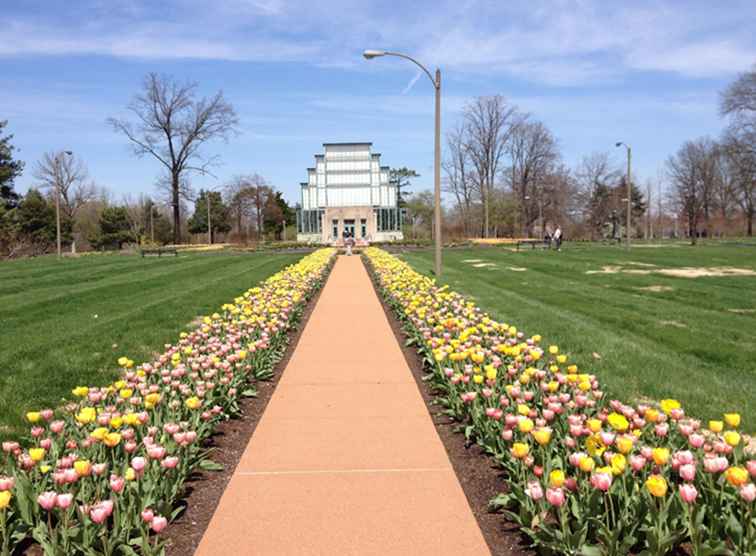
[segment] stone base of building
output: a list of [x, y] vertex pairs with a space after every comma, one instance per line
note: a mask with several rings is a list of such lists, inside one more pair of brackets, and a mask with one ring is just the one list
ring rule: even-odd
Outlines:
[[[402, 232], [393, 228], [399, 226], [400, 218], [400, 211], [395, 208], [386, 209], [367, 206], [356, 206], [354, 207], [332, 207], [324, 209], [320, 221], [321, 233], [298, 233], [297, 238], [299, 242], [337, 245], [342, 244], [346, 237], [350, 236], [360, 243], [399, 241], [404, 238]], [[378, 216], [382, 216], [380, 224]]]

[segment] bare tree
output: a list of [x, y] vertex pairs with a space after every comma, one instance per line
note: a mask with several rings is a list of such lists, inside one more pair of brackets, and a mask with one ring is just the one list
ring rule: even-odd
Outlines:
[[224, 100], [222, 91], [209, 98], [195, 99], [197, 83], [180, 84], [171, 77], [150, 73], [144, 79], [142, 92], [135, 97], [128, 107], [136, 118], [136, 124], [123, 119], [109, 118], [108, 122], [116, 132], [124, 134], [132, 144], [134, 153], [138, 156], [150, 155], [164, 165], [168, 173], [171, 188], [174, 226], [174, 243], [180, 242], [180, 191], [182, 179], [187, 173], [196, 172], [204, 174], [217, 162], [217, 157], [206, 157], [200, 152], [205, 143], [214, 139], [222, 139], [227, 141], [238, 125], [238, 120], [233, 106]]
[[38, 180], [40, 188], [45, 189], [51, 194], [55, 196], [56, 188], [60, 190], [61, 211], [65, 219], [73, 223], [77, 212], [82, 206], [96, 197], [96, 187], [92, 181], [88, 182], [88, 171], [83, 161], [75, 155], [63, 156], [61, 152], [48, 152], [43, 155], [42, 159], [37, 162], [34, 174], [35, 179]]
[[462, 223], [463, 232], [466, 237], [471, 236], [472, 210], [474, 198], [474, 184], [475, 177], [468, 150], [466, 148], [466, 129], [464, 124], [459, 124], [446, 135], [447, 147], [447, 155], [442, 165], [446, 176], [443, 184], [445, 191], [452, 194], [456, 200]]
[[556, 140], [548, 128], [540, 121], [524, 120], [513, 128], [508, 148], [512, 161], [510, 181], [514, 195], [522, 212], [521, 224], [523, 233], [530, 234], [533, 225], [553, 201], [550, 195], [546, 195], [545, 179], [553, 170], [559, 158], [559, 153]]
[[488, 237], [490, 227], [489, 220], [489, 200], [496, 181], [500, 174], [504, 154], [513, 131], [520, 122], [521, 118], [516, 107], [508, 102], [500, 95], [485, 97], [478, 97], [464, 108], [464, 119], [467, 131], [465, 145], [474, 169], [478, 188], [483, 205], [483, 236]]
[[714, 171], [713, 161], [715, 154], [713, 142], [708, 138], [701, 138], [697, 140], [685, 142], [675, 155], [671, 156], [667, 162], [667, 169], [669, 178], [673, 187], [673, 197], [680, 210], [685, 214], [688, 225], [688, 232], [692, 244], [696, 243], [700, 219], [704, 214], [710, 193], [713, 189]]
[[725, 136], [722, 149], [730, 172], [735, 200], [742, 210], [746, 221], [746, 232], [749, 237], [753, 235], [753, 222], [756, 215], [756, 152], [747, 140], [743, 140], [743, 135], [732, 130]]
[[608, 152], [595, 152], [583, 158], [576, 172], [577, 184], [577, 193], [584, 215], [584, 219], [589, 224], [592, 239], [596, 239], [601, 233], [605, 224], [610, 220], [612, 208], [610, 197], [611, 191], [621, 179], [622, 172], [611, 163]]

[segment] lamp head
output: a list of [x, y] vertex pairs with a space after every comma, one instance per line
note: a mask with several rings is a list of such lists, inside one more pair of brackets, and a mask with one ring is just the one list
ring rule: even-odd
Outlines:
[[69, 156], [72, 156], [73, 154], [73, 152], [69, 150], [65, 150], [67, 151], [64, 151], [64, 155], [65, 154]]
[[385, 51], [381, 50], [374, 50], [368, 49], [363, 52], [363, 57], [368, 60], [378, 57], [384, 56], [386, 54]]
[[623, 145], [623, 143], [621, 142], [616, 142], [615, 147], [619, 147]]

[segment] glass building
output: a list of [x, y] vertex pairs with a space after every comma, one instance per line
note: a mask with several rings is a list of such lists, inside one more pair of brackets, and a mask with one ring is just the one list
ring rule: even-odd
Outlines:
[[308, 179], [301, 184], [301, 196], [297, 217], [297, 241], [317, 243], [332, 243], [341, 241], [349, 235], [357, 240], [374, 241], [390, 241], [402, 239], [401, 224], [401, 213], [397, 201], [397, 187], [389, 182], [389, 166], [381, 166], [380, 154], [371, 152], [372, 143], [324, 143], [324, 154], [315, 154], [315, 166], [307, 169]]

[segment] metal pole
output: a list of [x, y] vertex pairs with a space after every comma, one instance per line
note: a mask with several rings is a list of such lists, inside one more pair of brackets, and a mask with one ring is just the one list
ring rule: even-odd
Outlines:
[[434, 165], [434, 188], [435, 222], [435, 274], [437, 278], [440, 278], [442, 270], [442, 249], [441, 226], [441, 189], [440, 184], [441, 148], [440, 144], [441, 124], [441, 73], [439, 69], [436, 69], [435, 80], [435, 142]]
[[61, 248], [61, 233], [60, 210], [60, 152], [55, 159], [56, 172], [55, 173], [55, 186], [56, 195], [55, 193], [56, 207], [56, 228], [57, 250], [57, 258], [60, 259], [62, 255]]
[[152, 202], [150, 202], [150, 220], [151, 238], [151, 242], [154, 243], [154, 206]]
[[207, 213], [208, 221], [208, 244], [212, 245], [211, 225], [211, 221], [210, 198], [210, 191], [208, 190], [206, 194]]
[[629, 250], [631, 243], [630, 235], [631, 231], [631, 211], [632, 203], [631, 192], [632, 194], [631, 185], [631, 148], [626, 145], [627, 151], [627, 194], [628, 200], [627, 205], [626, 246]]

